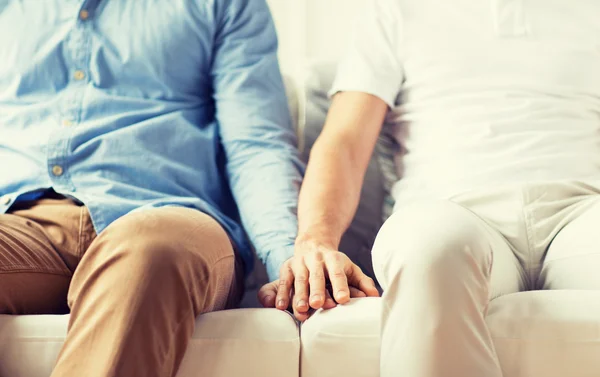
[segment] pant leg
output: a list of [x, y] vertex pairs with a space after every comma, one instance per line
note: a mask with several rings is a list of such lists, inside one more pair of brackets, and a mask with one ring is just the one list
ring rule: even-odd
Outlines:
[[226, 308], [230, 296], [242, 294], [236, 291], [236, 258], [228, 235], [214, 219], [198, 211], [182, 208], [167, 207], [130, 214], [116, 221], [98, 236], [87, 251], [74, 275], [69, 294], [69, 305], [72, 311], [67, 338], [52, 376], [57, 377], [85, 376], [90, 377], [161, 377], [174, 376], [183, 357], [194, 328], [196, 316], [202, 313]]
[[13, 208], [10, 214], [0, 215], [0, 314], [62, 314], [68, 312], [67, 295], [72, 273], [79, 260], [81, 252], [81, 227], [92, 226], [83, 222], [85, 210], [68, 199], [55, 197], [27, 203], [20, 203]]
[[580, 214], [557, 233], [550, 245], [543, 262], [539, 284], [541, 289], [600, 290], [600, 198], [595, 199], [589, 199], [579, 208]]
[[526, 279], [522, 268], [504, 238], [471, 212], [448, 200], [410, 205], [399, 209], [383, 226], [374, 244], [373, 255], [376, 274], [384, 289], [383, 300], [381, 370], [381, 377], [403, 376], [418, 377], [501, 377], [502, 374], [490, 334], [485, 322], [485, 316], [489, 300], [497, 296], [522, 290]]

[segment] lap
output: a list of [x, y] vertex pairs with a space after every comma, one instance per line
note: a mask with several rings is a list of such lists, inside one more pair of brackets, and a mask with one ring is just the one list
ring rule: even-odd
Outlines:
[[[197, 210], [181, 207], [162, 207], [144, 210], [125, 215], [111, 224], [100, 234], [95, 242], [97, 244], [114, 243], [127, 245], [130, 251], [143, 250], [139, 258], [152, 258], [155, 254], [168, 254], [169, 261], [190, 258], [201, 258], [211, 265], [224, 258], [231, 258], [235, 255], [232, 243], [228, 235], [221, 225], [212, 217]], [[92, 243], [90, 249], [98, 246]]]
[[133, 212], [120, 218], [107, 227], [91, 244], [74, 275], [73, 284], [68, 296], [71, 304], [77, 296], [79, 291], [90, 279], [94, 279], [96, 271], [105, 271], [110, 270], [111, 284], [116, 284], [125, 279], [131, 282], [132, 294], [143, 294], [143, 290], [151, 286], [153, 290], [167, 289], [162, 283], [177, 278], [191, 291], [196, 292], [198, 297], [215, 301], [213, 305], [207, 305], [211, 308], [220, 309], [230, 306], [239, 299], [241, 279], [243, 270], [228, 235], [221, 225], [210, 216], [194, 209], [179, 207], [162, 207]]
[[[89, 215], [85, 207], [78, 206], [68, 199], [52, 198], [19, 205], [9, 214], [0, 215], [0, 314], [13, 314], [64, 313], [68, 311], [67, 296], [71, 294], [73, 272], [77, 276], [96, 274], [108, 265], [112, 266], [110, 275], [115, 277], [115, 285], [125, 281], [118, 276], [133, 276], [138, 273], [138, 283], [143, 283], [140, 277], [149, 276], [159, 279], [166, 274], [183, 274], [186, 280], [212, 286], [214, 292], [230, 301], [223, 304], [229, 307], [236, 303], [242, 293], [243, 269], [226, 232], [213, 218], [196, 210], [176, 207], [167, 207], [131, 213], [112, 223], [97, 239]], [[118, 260], [125, 263], [113, 263]]]
[[[411, 264], [425, 266], [438, 264], [446, 266], [477, 263], [482, 269], [491, 268], [490, 282], [492, 291], [491, 298], [525, 289], [525, 274], [508, 242], [494, 229], [482, 219], [469, 210], [451, 201], [437, 200], [419, 202], [398, 208], [396, 212], [384, 225], [380, 231], [373, 249], [374, 266], [378, 277], [384, 286], [390, 275], [402, 265]], [[460, 268], [450, 270], [456, 274], [460, 274]], [[429, 271], [434, 271], [428, 266]]]

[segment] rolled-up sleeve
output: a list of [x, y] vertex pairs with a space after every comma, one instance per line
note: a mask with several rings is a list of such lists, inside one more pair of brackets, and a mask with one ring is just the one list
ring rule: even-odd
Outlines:
[[402, 18], [396, 2], [389, 0], [370, 0], [366, 6], [366, 11], [359, 16], [359, 21], [354, 30], [353, 36], [345, 54], [338, 67], [337, 75], [330, 93], [331, 96], [342, 91], [352, 91], [368, 93], [377, 96], [387, 103], [390, 107], [394, 106], [404, 78], [400, 55], [401, 44], [402, 40], [401, 29]]
[[227, 171], [231, 188], [239, 209], [242, 222], [261, 260], [265, 263], [270, 279], [277, 278], [281, 264], [293, 255], [293, 247], [297, 233], [297, 200], [304, 167], [298, 156], [295, 133], [292, 126], [284, 87], [277, 59], [277, 38], [271, 15], [265, 0], [223, 0], [218, 12], [219, 28], [215, 42], [215, 52], [212, 71], [217, 120], [222, 144], [225, 150]]

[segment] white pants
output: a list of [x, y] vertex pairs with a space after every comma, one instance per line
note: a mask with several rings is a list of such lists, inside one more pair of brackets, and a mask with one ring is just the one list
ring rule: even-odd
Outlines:
[[475, 191], [445, 200], [413, 203], [399, 207], [381, 229], [373, 250], [375, 272], [385, 291], [382, 324], [381, 377], [498, 377], [502, 374], [491, 337], [484, 320], [489, 301], [499, 296], [524, 290], [557, 289], [600, 290], [600, 184], [593, 185], [574, 182], [560, 182], [514, 186]]

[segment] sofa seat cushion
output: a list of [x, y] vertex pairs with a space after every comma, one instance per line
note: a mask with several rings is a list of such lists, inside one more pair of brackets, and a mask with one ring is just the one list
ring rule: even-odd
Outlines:
[[489, 309], [487, 319], [497, 352], [505, 377], [528, 377], [532, 376], [555, 377], [600, 377], [600, 291], [561, 291], [547, 291], [525, 292], [504, 296], [494, 300]]
[[[491, 302], [488, 312], [487, 320], [505, 377], [600, 377], [600, 291], [535, 291], [506, 295]], [[301, 364], [302, 377], [379, 377], [379, 330], [382, 299], [374, 298], [354, 299], [350, 304], [327, 311], [319, 311], [302, 326], [302, 341]]]
[[[298, 376], [299, 354], [300, 346], [298, 326], [291, 316], [286, 313], [275, 310], [261, 309], [241, 309], [206, 314], [199, 317], [196, 322], [196, 329], [177, 377], [212, 377], [251, 376], [280, 377], [285, 370], [285, 376]], [[0, 376], [39, 377], [46, 377], [50, 375], [57, 356], [64, 341], [68, 323], [68, 316], [47, 316], [0, 316]]]

